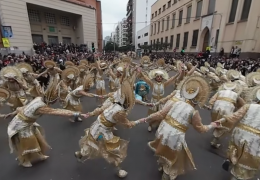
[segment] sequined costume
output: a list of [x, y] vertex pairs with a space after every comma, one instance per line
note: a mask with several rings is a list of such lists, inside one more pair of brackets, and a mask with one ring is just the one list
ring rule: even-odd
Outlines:
[[40, 160], [44, 160], [48, 158], [48, 156], [45, 156], [45, 151], [50, 148], [46, 141], [44, 137], [43, 130], [40, 125], [36, 121], [40, 116], [45, 114], [52, 115], [72, 116], [76, 114], [71, 111], [60, 109], [54, 109], [47, 106], [42, 97], [37, 97], [25, 106], [17, 109], [17, 114], [13, 119], [8, 126], [8, 133], [11, 151], [11, 152], [15, 151], [17, 155], [20, 165], [27, 167], [32, 167], [32, 162]]
[[[171, 97], [166, 103], [163, 109], [143, 119], [147, 122], [152, 121], [157, 121], [161, 122], [159, 127], [157, 131], [155, 140], [148, 143], [148, 146], [154, 151], [156, 156], [159, 158], [158, 162], [164, 172], [162, 180], [175, 180], [177, 176], [185, 173], [189, 170], [196, 169], [195, 164], [193, 160], [192, 155], [187, 145], [185, 138], [186, 131], [187, 131], [190, 124], [192, 125], [194, 129], [201, 133], [207, 132], [209, 130], [214, 127], [211, 125], [206, 126], [202, 124], [201, 119], [199, 112], [195, 109], [195, 105], [193, 102], [198, 102], [201, 108], [206, 102], [210, 92], [210, 88], [206, 81], [201, 77], [193, 76], [195, 77], [186, 78], [184, 84], [181, 89], [182, 94], [186, 101], [180, 101], [174, 97]], [[142, 121], [143, 120], [138, 120], [137, 123]]]
[[122, 139], [114, 135], [113, 132], [114, 127], [116, 124], [120, 124], [128, 128], [134, 127], [134, 123], [129, 121], [127, 118], [127, 113], [133, 106], [135, 102], [134, 95], [132, 89], [132, 85], [129, 81], [125, 80], [122, 85], [120, 89], [115, 92], [114, 101], [112, 104], [108, 103], [100, 108], [95, 109], [93, 112], [89, 113], [90, 116], [98, 116], [97, 120], [91, 125], [91, 127], [85, 130], [85, 136], [81, 138], [80, 143], [80, 151], [76, 152], [75, 154], [78, 159], [81, 160], [96, 158], [100, 157], [104, 158], [107, 162], [112, 164], [118, 168], [118, 173], [119, 177], [125, 177], [128, 173], [125, 171], [120, 169], [120, 165], [126, 157], [127, 153], [128, 141]]
[[15, 67], [9, 66], [7, 66], [1, 70], [1, 76], [3, 77], [4, 81], [3, 87], [7, 89], [11, 92], [11, 96], [7, 104], [8, 105], [14, 110], [18, 107], [21, 107], [27, 104], [28, 102], [28, 100], [26, 94], [26, 90], [28, 90], [28, 87], [27, 87], [24, 79], [20, 70]]
[[34, 98], [37, 97], [42, 96], [43, 94], [43, 89], [37, 79], [39, 76], [39, 75], [34, 73], [33, 70], [33, 69], [29, 64], [25, 63], [18, 63], [16, 66], [21, 72], [23, 75], [23, 77], [26, 82], [28, 89], [27, 91], [30, 96]]
[[[150, 86], [152, 90], [152, 94], [151, 103], [155, 103], [159, 101], [159, 100], [163, 98], [164, 94], [165, 87], [166, 87], [176, 80], [178, 76], [178, 74], [170, 78], [169, 77], [167, 72], [163, 70], [156, 69], [149, 72], [149, 77], [142, 73], [143, 78], [146, 83]], [[158, 111], [162, 109], [163, 105], [161, 103], [160, 105], [152, 107], [148, 110], [148, 114], [151, 114]], [[148, 131], [150, 131], [152, 130], [152, 126], [157, 126], [157, 124], [151, 123], [150, 124], [149, 128], [148, 126]]]
[[[221, 86], [219, 91], [210, 99], [209, 104], [212, 108], [211, 117], [212, 122], [213, 122], [221, 118], [225, 115], [229, 115], [233, 113], [236, 109], [240, 107], [244, 104], [244, 100], [239, 96], [242, 91], [242, 89], [240, 85], [236, 83], [233, 83], [229, 82], [231, 83], [226, 83]], [[226, 128], [219, 129], [215, 129], [213, 133], [214, 138], [211, 143], [211, 145], [217, 148], [220, 146], [219, 142], [219, 138], [223, 137], [226, 133], [230, 131], [231, 126], [228, 122], [222, 125]]]

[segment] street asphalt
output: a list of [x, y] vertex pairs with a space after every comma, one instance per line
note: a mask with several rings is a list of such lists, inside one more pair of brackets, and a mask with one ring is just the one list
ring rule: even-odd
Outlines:
[[[83, 163], [78, 162], [74, 156], [74, 152], [79, 150], [78, 142], [80, 137], [84, 135], [84, 129], [88, 128], [95, 121], [96, 117], [89, 118], [80, 123], [71, 123], [64, 117], [43, 115], [37, 122], [45, 129], [46, 137], [48, 142], [52, 148], [47, 154], [51, 157], [44, 162], [34, 164], [32, 168], [25, 168], [18, 166], [15, 155], [10, 153], [8, 142], [7, 127], [11, 119], [0, 119], [0, 157], [1, 163], [0, 174], [0, 180], [118, 180], [113, 167], [101, 159], [90, 160]], [[130, 141], [127, 157], [121, 166], [129, 173], [125, 180], [161, 180], [161, 173], [158, 171], [157, 160], [153, 153], [147, 146], [147, 142], [154, 139], [155, 131], [149, 133], [147, 130], [147, 124], [142, 124], [132, 129], [125, 129], [119, 126], [115, 134], [126, 140]], [[179, 176], [177, 180], [229, 180], [229, 174], [220, 168], [224, 159], [228, 140], [226, 138], [224, 148], [217, 151], [211, 149], [210, 145], [210, 141], [212, 137], [211, 132], [200, 134], [190, 127], [186, 136], [187, 143], [192, 153], [197, 169], [186, 174]], [[146, 117], [148, 108], [140, 105], [136, 105], [129, 115], [129, 120], [136, 120], [143, 117]], [[88, 112], [94, 110], [97, 105], [95, 98], [83, 98], [82, 101], [84, 108], [84, 112]], [[201, 116], [204, 124], [210, 124], [210, 112], [207, 110], [200, 110]], [[1, 108], [1, 113], [6, 113], [10, 112], [9, 108], [5, 106]], [[166, 89], [165, 94], [170, 94], [173, 89], [173, 85]], [[57, 108], [61, 107], [57, 102], [53, 107]], [[94, 89], [90, 91], [95, 92]]]

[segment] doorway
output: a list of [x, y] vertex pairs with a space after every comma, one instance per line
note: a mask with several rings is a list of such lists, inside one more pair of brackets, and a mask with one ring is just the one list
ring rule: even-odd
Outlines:
[[36, 34], [32, 34], [32, 37], [33, 43], [40, 44], [43, 42], [44, 42], [43, 37], [43, 35]]
[[48, 36], [48, 41], [49, 45], [55, 45], [59, 44], [58, 37], [59, 36]]

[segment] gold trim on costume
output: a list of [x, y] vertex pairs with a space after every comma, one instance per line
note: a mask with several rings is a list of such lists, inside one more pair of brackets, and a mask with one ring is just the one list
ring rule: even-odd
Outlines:
[[166, 116], [165, 121], [167, 123], [174, 128], [175, 128], [184, 133], [188, 130], [188, 127], [184, 126], [186, 125], [183, 125], [171, 117], [170, 116]]
[[116, 124], [109, 121], [105, 118], [103, 114], [101, 114], [100, 117], [100, 122], [105, 126], [109, 128], [111, 128], [115, 126]]
[[18, 113], [17, 115], [19, 119], [20, 119], [28, 123], [33, 123], [37, 120], [36, 119], [30, 118], [21, 113]]
[[253, 133], [259, 136], [260, 136], [260, 130], [254, 128], [244, 124], [240, 123], [236, 126], [239, 128], [241, 128], [241, 129], [251, 133]]
[[105, 143], [106, 147], [108, 151], [112, 151], [119, 147], [120, 145], [120, 138], [116, 136], [113, 136], [113, 138], [109, 140], [106, 140]]
[[237, 103], [236, 102], [236, 101], [230, 98], [224, 97], [220, 97], [216, 99], [219, 100], [229, 102], [233, 104]]

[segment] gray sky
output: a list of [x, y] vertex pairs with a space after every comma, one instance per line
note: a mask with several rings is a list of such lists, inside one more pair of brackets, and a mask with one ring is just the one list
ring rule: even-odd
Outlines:
[[[101, 0], [102, 8], [102, 12], [103, 30], [103, 38], [107, 37], [105, 36], [110, 36], [112, 32], [114, 32], [115, 27], [116, 27], [115, 23], [117, 23], [123, 19], [125, 16], [126, 18], [126, 12], [127, 14], [126, 8], [128, 0]], [[106, 24], [106, 23], [110, 23], [111, 24]]]

